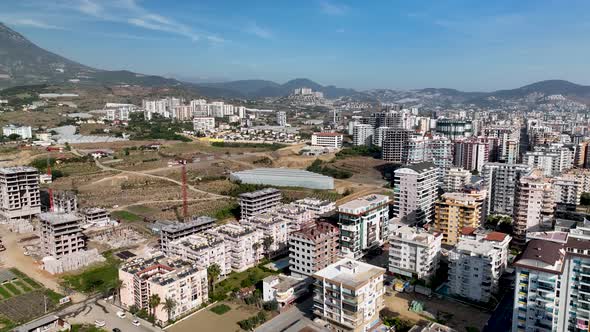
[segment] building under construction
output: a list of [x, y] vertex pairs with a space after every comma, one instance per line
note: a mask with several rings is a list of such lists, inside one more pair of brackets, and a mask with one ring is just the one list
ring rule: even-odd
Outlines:
[[39, 187], [39, 175], [37, 169], [32, 167], [23, 166], [21, 167], [14, 167], [0, 168], [0, 216], [2, 220], [7, 221], [22, 219], [26, 219], [30, 220], [32, 216], [41, 212], [41, 203]]
[[75, 214], [65, 213], [55, 213], [49, 212], [39, 214], [40, 226], [39, 235], [41, 239], [41, 251], [44, 256], [52, 256], [58, 259], [65, 255], [84, 250], [86, 244], [85, 237], [80, 229], [81, 218]]
[[205, 216], [200, 216], [202, 217], [195, 218], [191, 221], [180, 223], [175, 223], [162, 227], [160, 231], [160, 245], [163, 252], [170, 255], [172, 249], [170, 246], [172, 241], [178, 240], [211, 228], [215, 225], [216, 220], [217, 219]]

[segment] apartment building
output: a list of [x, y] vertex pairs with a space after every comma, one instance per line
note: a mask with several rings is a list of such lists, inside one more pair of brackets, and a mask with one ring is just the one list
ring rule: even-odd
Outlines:
[[86, 241], [80, 226], [82, 219], [75, 214], [67, 213], [58, 213], [48, 212], [46, 213], [40, 213], [38, 217], [40, 221], [39, 234], [41, 245], [41, 253], [45, 256], [52, 256], [57, 259], [68, 254], [81, 251], [86, 247]]
[[582, 193], [580, 181], [575, 177], [566, 175], [562, 175], [553, 179], [552, 184], [554, 192], [555, 197], [554, 201], [557, 203], [580, 205], [580, 198]]
[[214, 131], [215, 127], [215, 118], [213, 117], [195, 117], [193, 120], [193, 127], [194, 131], [203, 133], [204, 132], [209, 132]]
[[454, 140], [466, 137], [472, 137], [474, 132], [473, 125], [471, 121], [450, 119], [438, 119], [436, 122], [436, 132], [439, 134]]
[[485, 217], [485, 213], [483, 207], [485, 195], [481, 193], [445, 193], [436, 203], [435, 207], [434, 228], [442, 234], [442, 243], [449, 245], [456, 245], [461, 235], [461, 230], [465, 227], [471, 227], [476, 228], [483, 224]]
[[376, 247], [381, 246], [387, 238], [387, 224], [389, 220], [389, 205], [391, 201], [389, 197], [384, 195], [372, 194], [347, 202], [337, 207], [340, 233], [340, 247], [342, 255], [346, 257], [359, 258], [363, 256], [363, 251]]
[[157, 256], [147, 259], [137, 258], [121, 266], [118, 273], [122, 284], [120, 291], [121, 304], [128, 309], [132, 306], [151, 312], [149, 301], [151, 295], [158, 295], [163, 303], [168, 299], [173, 300], [176, 304], [170, 312], [162, 305], [157, 306], [155, 310], [155, 321], [164, 324], [197, 309], [208, 300], [208, 282], [206, 269], [198, 269], [191, 264], [177, 259], [168, 259], [163, 256]]
[[282, 111], [277, 111], [276, 116], [276, 122], [278, 126], [286, 126], [287, 124], [287, 116], [286, 112]]
[[507, 234], [496, 232], [490, 232], [484, 236], [462, 237], [455, 247], [448, 253], [449, 267], [449, 273], [448, 280], [449, 290], [451, 294], [479, 302], [486, 303], [492, 299], [492, 295], [496, 293], [498, 289], [499, 280], [506, 266], [506, 261], [508, 246], [511, 238]]
[[541, 230], [550, 230], [553, 225], [555, 204], [554, 200], [555, 198], [551, 180], [543, 176], [543, 171], [539, 169], [535, 169], [528, 175], [520, 178], [518, 184], [516, 192], [516, 198], [514, 210], [514, 220], [513, 224], [514, 232], [514, 239], [516, 244], [523, 245], [525, 241], [527, 232], [533, 232]]
[[[389, 246], [389, 272], [411, 278], [415, 277], [424, 280], [430, 280], [435, 274], [439, 266], [442, 238], [442, 234], [437, 232], [429, 232], [422, 228], [400, 224], [395, 229], [390, 230]], [[390, 222], [390, 228], [393, 226]]]
[[282, 197], [281, 191], [277, 189], [273, 188], [267, 188], [261, 190], [245, 193], [239, 195], [239, 202], [241, 210], [241, 218], [247, 218], [255, 215], [259, 213], [264, 212], [280, 204]]
[[455, 167], [448, 169], [443, 179], [443, 192], [459, 192], [463, 191], [464, 187], [471, 182], [471, 172], [465, 169], [458, 167]]
[[261, 231], [266, 237], [270, 237], [272, 239], [272, 243], [268, 250], [268, 254], [272, 257], [287, 251], [288, 249], [289, 221], [282, 218], [275, 217], [271, 211], [266, 211], [240, 220], [240, 224], [251, 226]]
[[393, 204], [393, 216], [409, 224], [422, 224], [431, 222], [434, 210], [434, 204], [436, 200], [438, 188], [438, 168], [432, 163], [426, 162], [417, 164], [405, 166], [397, 169], [394, 173], [393, 189], [394, 193]]
[[32, 216], [41, 212], [41, 201], [39, 187], [39, 175], [36, 168], [24, 166], [12, 167], [0, 168], [0, 217], [4, 220], [30, 219]]
[[374, 127], [369, 124], [357, 124], [353, 126], [353, 145], [358, 146], [368, 146], [372, 145], [372, 142], [374, 134]]
[[428, 147], [432, 160], [433, 164], [439, 169], [439, 178], [442, 180], [446, 174], [447, 170], [452, 167], [453, 163], [454, 155], [454, 146], [453, 142], [449, 138], [442, 136], [434, 136], [428, 143]]
[[226, 252], [226, 244], [223, 239], [209, 234], [200, 233], [190, 235], [180, 239], [172, 241], [167, 256], [176, 257], [192, 263], [199, 269], [206, 269], [214, 264], [218, 265], [221, 272], [219, 277], [224, 277], [232, 271], [231, 262], [231, 258], [228, 252]]
[[294, 205], [301, 207], [312, 213], [316, 216], [324, 215], [333, 211], [336, 209], [336, 203], [326, 200], [322, 200], [308, 197], [309, 198], [304, 198], [293, 202]]
[[379, 313], [383, 306], [383, 298], [385, 291], [383, 279], [386, 270], [369, 264], [345, 258], [313, 274], [314, 282], [314, 300], [313, 311], [316, 316], [329, 323], [331, 331], [368, 331], [375, 325], [379, 323]]
[[266, 302], [277, 301], [280, 310], [286, 309], [300, 297], [308, 291], [309, 284], [304, 280], [281, 274], [277, 275], [271, 275], [263, 279], [262, 284], [262, 300]]
[[549, 146], [536, 146], [533, 151], [527, 151], [523, 156], [523, 162], [534, 168], [541, 168], [546, 176], [557, 175], [566, 171], [572, 168], [574, 164], [574, 151], [568, 147], [564, 146], [561, 144], [553, 144]]
[[343, 139], [343, 135], [338, 133], [324, 132], [317, 133], [313, 133], [311, 139], [311, 146], [319, 146], [339, 149], [342, 148]]
[[305, 227], [319, 216], [312, 210], [310, 210], [303, 206], [295, 204], [296, 202], [288, 204], [280, 204], [264, 213], [270, 215], [274, 218], [283, 220], [287, 222], [288, 229], [288, 233], [294, 232], [301, 229]]
[[389, 162], [398, 163], [403, 163], [404, 159], [404, 152], [412, 132], [410, 130], [397, 128], [388, 128], [380, 131], [380, 138], [382, 150], [382, 159]]
[[481, 172], [485, 163], [489, 162], [492, 151], [496, 149], [497, 140], [491, 138], [477, 137], [460, 140], [455, 143], [454, 161], [454, 165], [461, 167], [467, 170]]
[[487, 214], [498, 214], [513, 215], [514, 211], [515, 196], [516, 188], [520, 178], [530, 173], [532, 169], [529, 165], [521, 164], [488, 163], [484, 165], [482, 173], [485, 186], [488, 192], [487, 201]]
[[298, 278], [305, 278], [310, 277], [316, 272], [335, 262], [338, 258], [339, 252], [338, 242], [339, 238], [339, 228], [328, 223], [315, 221], [314, 223], [307, 227], [289, 234], [289, 268], [292, 276]]
[[229, 254], [231, 267], [233, 271], [241, 272], [256, 265], [262, 257], [263, 253], [263, 240], [265, 236], [262, 231], [247, 225], [242, 225], [235, 223], [228, 223], [206, 231], [207, 234], [218, 237], [224, 240], [225, 244], [225, 252]]
[[187, 222], [179, 223], [175, 223], [162, 227], [160, 231], [160, 249], [166, 254], [172, 254], [170, 244], [171, 242], [182, 239], [194, 234], [202, 232], [215, 226], [216, 219], [206, 216], [202, 216]]

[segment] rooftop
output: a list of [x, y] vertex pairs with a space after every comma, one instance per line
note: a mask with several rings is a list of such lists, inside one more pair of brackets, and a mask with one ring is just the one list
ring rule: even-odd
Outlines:
[[358, 261], [346, 258], [343, 259], [330, 265], [314, 274], [314, 278], [319, 279], [326, 279], [331, 282], [351, 287], [355, 289], [361, 287], [372, 278], [385, 274], [385, 269], [373, 265]]
[[373, 194], [364, 196], [342, 204], [338, 207], [338, 211], [349, 210], [355, 210], [363, 208], [368, 208], [372, 206], [387, 204], [390, 200], [389, 196], [377, 194]]
[[319, 179], [328, 179], [332, 180], [332, 177], [326, 176], [320, 174], [298, 169], [284, 168], [257, 168], [255, 169], [247, 170], [235, 172], [231, 173], [232, 176], [272, 176], [294, 178]]
[[46, 213], [41, 213], [38, 215], [39, 219], [48, 223], [51, 224], [55, 225], [64, 223], [77, 222], [81, 220], [81, 219], [78, 215], [71, 213], [44, 212]]
[[324, 132], [317, 132], [313, 134], [321, 137], [332, 137], [341, 136], [344, 135], [340, 133]]
[[515, 259], [514, 266], [523, 267], [528, 269], [541, 270], [557, 273], [561, 273], [563, 265], [563, 259], [565, 254], [564, 249], [564, 244], [554, 242], [545, 240], [533, 239], [527, 243], [525, 250]]
[[406, 165], [405, 165], [394, 172], [395, 173], [404, 169], [409, 169], [417, 173], [422, 173], [429, 170], [435, 169], [437, 167], [431, 162], [423, 162], [414, 164]]
[[[239, 197], [250, 198], [258, 198], [256, 197], [267, 195], [281, 193], [281, 191], [275, 188], [267, 188], [259, 190], [240, 194]], [[238, 173], [244, 173], [242, 172], [235, 172]]]
[[7, 174], [5, 175], [27, 172], [39, 172], [36, 168], [28, 166], [18, 166], [14, 167], [8, 167], [0, 168], [0, 174]]
[[200, 226], [216, 222], [216, 219], [211, 217], [205, 216], [201, 216], [196, 218], [191, 221], [183, 223], [176, 223], [164, 226], [160, 229], [164, 232], [168, 232], [172, 233], [190, 229], [191, 228]]

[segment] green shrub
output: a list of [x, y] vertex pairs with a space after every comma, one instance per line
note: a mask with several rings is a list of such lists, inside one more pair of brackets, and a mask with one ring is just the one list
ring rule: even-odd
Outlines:
[[228, 306], [224, 304], [220, 304], [212, 308], [209, 310], [219, 315], [221, 315], [231, 310], [232, 309]]

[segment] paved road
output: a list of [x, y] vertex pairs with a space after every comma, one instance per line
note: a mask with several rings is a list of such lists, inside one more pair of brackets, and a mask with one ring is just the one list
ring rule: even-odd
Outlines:
[[259, 332], [283, 332], [293, 330], [298, 331], [302, 329], [301, 324], [307, 325], [313, 323], [310, 319], [313, 303], [313, 299], [310, 293], [309, 297], [302, 302], [297, 304], [259, 327], [254, 331]]

